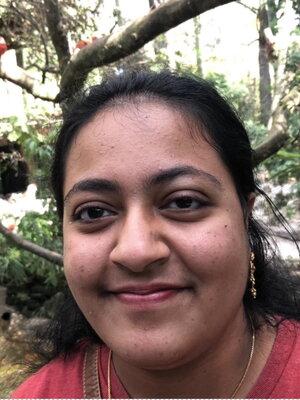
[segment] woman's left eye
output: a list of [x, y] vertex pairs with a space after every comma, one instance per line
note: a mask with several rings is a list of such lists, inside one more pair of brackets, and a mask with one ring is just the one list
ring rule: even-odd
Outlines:
[[187, 209], [191, 210], [198, 209], [202, 206], [206, 205], [208, 203], [204, 201], [193, 197], [187, 196], [183, 196], [177, 198], [170, 202], [165, 206], [165, 208], [172, 209], [183, 209], [181, 210]]

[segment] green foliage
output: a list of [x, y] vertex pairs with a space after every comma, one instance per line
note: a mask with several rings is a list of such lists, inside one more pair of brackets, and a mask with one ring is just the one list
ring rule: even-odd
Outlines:
[[[233, 85], [228, 82], [225, 75], [211, 72], [205, 77], [226, 99], [234, 108], [244, 123], [251, 141], [252, 147], [255, 147], [260, 144], [265, 140], [268, 130], [264, 125], [259, 123], [259, 107], [255, 84], [251, 82], [242, 82]], [[289, 117], [288, 126], [290, 138], [292, 138], [290, 142], [285, 148], [285, 152], [279, 152], [264, 163], [272, 178], [281, 177], [283, 183], [291, 178], [299, 178], [300, 171], [299, 162], [297, 156], [298, 152], [293, 149], [297, 148], [299, 140], [300, 122], [298, 113], [291, 113]], [[190, 68], [186, 67], [182, 72], [195, 72]], [[285, 154], [289, 153], [289, 157]]]
[[[45, 200], [45, 205], [48, 204], [49, 210], [42, 215], [36, 212], [29, 212], [19, 221], [18, 233], [21, 237], [48, 249], [62, 253], [62, 241], [59, 221], [57, 217], [53, 199], [48, 184], [49, 171], [53, 154], [53, 144], [56, 131], [58, 118], [51, 107], [47, 109], [36, 102], [27, 111], [27, 118], [26, 123], [16, 117], [2, 119], [0, 123], [0, 137], [5, 138], [8, 143], [18, 143], [21, 147], [21, 151], [16, 151], [12, 153], [1, 154], [0, 166], [3, 171], [7, 166], [12, 167], [20, 160], [26, 160], [30, 170], [30, 182], [36, 184], [38, 189], [37, 197]], [[4, 236], [0, 235], [0, 283], [8, 287], [8, 302], [27, 316], [36, 315], [50, 316], [61, 292], [66, 284], [62, 268], [47, 261], [29, 252], [16, 247], [6, 240]]]
[[8, 166], [12, 167], [17, 164], [19, 160], [26, 160], [30, 168], [30, 182], [36, 183], [38, 188], [38, 197], [45, 198], [51, 196], [48, 183], [46, 177], [49, 177], [50, 172], [49, 167], [50, 167], [53, 154], [53, 144], [55, 139], [57, 123], [56, 119], [42, 108], [38, 110], [31, 111], [28, 116], [28, 120], [26, 124], [15, 117], [6, 118], [1, 120], [0, 125], [0, 136], [4, 137], [11, 143], [15, 142], [21, 145], [22, 153], [16, 151], [12, 153], [4, 153], [0, 154], [0, 170], [5, 170]]
[[300, 154], [299, 150], [300, 146], [300, 123], [299, 112], [289, 114], [288, 123], [288, 132], [291, 139], [289, 141], [285, 147], [274, 155], [266, 160], [263, 164], [266, 168], [269, 174], [271, 180], [276, 184], [282, 184], [289, 181], [299, 181], [300, 177]]
[[[285, 72], [289, 79], [289, 88], [291, 91], [294, 87], [299, 92], [300, 82], [300, 44], [299, 40], [300, 34], [300, 25], [294, 31], [292, 37], [291, 43], [289, 47], [287, 55], [287, 59], [285, 67]], [[293, 121], [290, 122], [294, 125]], [[299, 116], [298, 119], [299, 121]]]
[[244, 123], [250, 138], [253, 147], [254, 147], [261, 143], [266, 138], [267, 129], [265, 126], [259, 123], [259, 108], [255, 84], [251, 82], [240, 82], [239, 84], [231, 85], [223, 74], [210, 73], [205, 77], [232, 105], [241, 119]]
[[[45, 284], [55, 286], [57, 285], [62, 276], [61, 272], [61, 268], [27, 251], [5, 245], [3, 236], [0, 236], [2, 243], [0, 257], [0, 279], [1, 281], [10, 279], [14, 283], [19, 284], [26, 278], [24, 274], [29, 275], [33, 273], [44, 280]], [[28, 212], [21, 220], [18, 226], [18, 234], [23, 238], [38, 244], [43, 247], [59, 252], [62, 252], [60, 225], [53, 207], [50, 203], [49, 210], [42, 214], [35, 212]], [[21, 274], [21, 268], [23, 271]]]
[[[47, 316], [51, 311], [55, 302], [52, 298], [55, 294], [60, 293], [64, 287], [65, 283], [62, 267], [53, 264], [27, 251], [13, 247], [0, 234], [0, 283], [6, 285], [9, 290], [8, 295], [10, 303], [20, 308], [22, 312], [28, 315], [39, 313]], [[18, 233], [22, 237], [40, 245], [44, 247], [62, 253], [62, 244], [60, 228], [60, 224], [54, 208], [51, 201], [48, 210], [42, 215], [35, 212], [29, 212], [22, 218], [18, 227]]]
[[[300, 46], [295, 43], [294, 43], [292, 47], [289, 50], [286, 66], [286, 70], [291, 72], [296, 73], [299, 71], [300, 65]], [[298, 78], [300, 79], [299, 75]]]
[[277, 154], [265, 161], [264, 165], [265, 165], [270, 174], [270, 179], [280, 184], [285, 183], [289, 179], [300, 180], [300, 170], [299, 166], [300, 162], [300, 153], [293, 151], [278, 151]]
[[[260, 144], [265, 140], [267, 133], [267, 128], [263, 125], [259, 123], [259, 110], [255, 94], [255, 89], [249, 84], [243, 82], [238, 85], [230, 85], [224, 75], [221, 74], [209, 73], [206, 78], [233, 106], [243, 121], [247, 130], [253, 147], [255, 147]], [[300, 166], [299, 151], [296, 150], [299, 148], [300, 121], [298, 112], [294, 112], [289, 115], [288, 122], [288, 132], [291, 139], [284, 149], [268, 159], [263, 163], [268, 172], [270, 179], [279, 184], [284, 183], [292, 179], [299, 180], [300, 176]], [[295, 57], [298, 61], [298, 50], [290, 53], [290, 57]], [[292, 66], [294, 61], [290, 61]]]
[[266, 136], [267, 132], [267, 128], [262, 124], [257, 121], [251, 119], [245, 121], [245, 126], [249, 135], [252, 146], [253, 147], [255, 147], [263, 142]]
[[256, 89], [251, 82], [241, 82], [238, 84], [233, 85], [228, 82], [225, 75], [216, 73], [209, 73], [205, 78], [212, 84], [213, 84], [216, 88], [232, 105], [235, 109], [243, 121], [255, 121], [258, 112], [257, 108], [257, 104], [255, 92]]
[[268, 9], [268, 14], [270, 26], [274, 35], [276, 35], [278, 32], [278, 21], [277, 14], [279, 10], [283, 7], [286, 0], [268, 0], [266, 1]]

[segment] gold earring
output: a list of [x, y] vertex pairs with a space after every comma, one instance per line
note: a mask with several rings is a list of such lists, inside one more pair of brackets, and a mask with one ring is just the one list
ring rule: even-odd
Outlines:
[[249, 279], [251, 284], [251, 289], [250, 289], [253, 299], [256, 299], [257, 293], [255, 286], [255, 278], [254, 273], [255, 275], [255, 269], [256, 269], [254, 264], [254, 260], [255, 256], [253, 252], [251, 252], [250, 259], [250, 275]]

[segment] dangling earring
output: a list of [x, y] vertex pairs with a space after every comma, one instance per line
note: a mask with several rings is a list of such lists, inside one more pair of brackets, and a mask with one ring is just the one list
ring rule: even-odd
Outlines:
[[254, 273], [255, 275], [255, 269], [254, 260], [255, 256], [253, 252], [251, 252], [250, 259], [250, 275], [249, 279], [251, 284], [251, 289], [250, 289], [253, 299], [256, 299], [257, 292], [255, 286], [255, 278]]

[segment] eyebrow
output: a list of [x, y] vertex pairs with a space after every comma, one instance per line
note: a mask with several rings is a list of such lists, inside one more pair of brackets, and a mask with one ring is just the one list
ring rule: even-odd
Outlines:
[[[151, 187], [159, 185], [163, 183], [169, 182], [180, 176], [185, 176], [190, 175], [195, 176], [199, 176], [203, 178], [211, 183], [221, 190], [223, 189], [221, 182], [213, 175], [203, 170], [188, 165], [184, 165], [163, 170], [158, 172], [153, 175], [145, 182], [144, 187], [147, 191]], [[64, 199], [64, 202], [67, 202], [72, 195], [79, 192], [103, 192], [120, 193], [121, 189], [120, 185], [116, 182], [105, 179], [94, 178], [92, 179], [85, 179], [76, 183], [67, 194]]]
[[201, 169], [198, 169], [192, 166], [188, 165], [179, 166], [161, 171], [151, 177], [146, 184], [147, 187], [161, 184], [172, 180], [180, 176], [185, 176], [190, 175], [195, 176], [199, 176], [203, 178], [216, 186], [220, 189], [223, 189], [221, 182], [213, 175]]
[[121, 192], [121, 189], [118, 183], [105, 179], [101, 179], [96, 178], [92, 179], [85, 179], [76, 183], [72, 188], [67, 194], [64, 199], [64, 202], [67, 202], [70, 197], [74, 194], [80, 192]]

